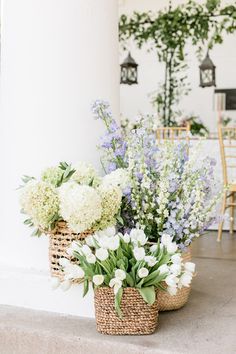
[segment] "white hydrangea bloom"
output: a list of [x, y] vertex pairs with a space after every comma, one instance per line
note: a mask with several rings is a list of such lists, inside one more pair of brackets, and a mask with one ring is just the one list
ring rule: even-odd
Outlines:
[[34, 179], [26, 184], [24, 188], [21, 189], [20, 199], [20, 203], [22, 208], [27, 215], [31, 218], [33, 222], [36, 227], [40, 227], [44, 229], [49, 229], [52, 219], [58, 214], [59, 210], [59, 200], [56, 188], [51, 184], [47, 182], [36, 182]]
[[127, 170], [125, 169], [119, 168], [121, 169], [117, 169], [109, 174], [103, 177], [101, 185], [106, 187], [108, 186], [115, 187], [119, 187], [123, 190], [130, 186], [130, 180], [129, 175]]
[[93, 224], [101, 218], [102, 213], [102, 209], [101, 198], [97, 191], [93, 187], [79, 185], [75, 182], [70, 181], [64, 184], [59, 188], [60, 208], [60, 213], [64, 220], [68, 222], [69, 227], [75, 232], [83, 232], [91, 228]]
[[57, 167], [47, 167], [42, 173], [41, 177], [42, 181], [48, 182], [49, 183], [55, 186], [57, 186], [58, 182], [60, 181], [63, 174], [63, 170], [61, 168]]
[[75, 172], [72, 176], [72, 180], [73, 180], [80, 184], [85, 185], [89, 185], [95, 187], [96, 187], [100, 184], [100, 180], [101, 180], [97, 173], [97, 172], [92, 165], [84, 162], [79, 162], [75, 167]]
[[101, 198], [102, 210], [102, 214], [100, 220], [93, 225], [93, 229], [98, 230], [102, 230], [102, 233], [104, 233], [104, 229], [106, 229], [106, 234], [112, 234], [114, 230], [114, 228], [109, 229], [110, 226], [114, 226], [116, 222], [116, 218], [115, 217], [119, 210], [121, 205], [122, 195], [121, 189], [119, 187], [111, 186], [107, 186], [101, 185], [97, 190]]

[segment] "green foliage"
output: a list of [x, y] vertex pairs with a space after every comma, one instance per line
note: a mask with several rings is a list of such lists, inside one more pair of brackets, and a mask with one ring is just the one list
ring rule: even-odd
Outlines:
[[60, 180], [58, 181], [57, 186], [57, 187], [61, 186], [61, 185], [69, 180], [76, 171], [76, 170], [72, 168], [71, 164], [69, 164], [65, 162], [60, 162], [59, 167], [63, 172], [63, 173]]
[[155, 287], [153, 286], [149, 286], [151, 287], [146, 287], [139, 289], [138, 290], [142, 297], [143, 297], [144, 301], [148, 303], [150, 305], [154, 304], [156, 298], [156, 294]]
[[[138, 243], [135, 247], [131, 239], [128, 243], [124, 241], [121, 234], [116, 235], [118, 236], [109, 237], [110, 241], [114, 237], [119, 237], [119, 242], [115, 250], [107, 249], [108, 253], [106, 259], [101, 261], [97, 257], [95, 263], [90, 263], [87, 258], [88, 250], [85, 255], [83, 252], [84, 243], [80, 241], [77, 242], [77, 248], [73, 253], [73, 258], [78, 261], [72, 264], [77, 264], [84, 272], [84, 296], [88, 293], [89, 281], [93, 282], [93, 275], [99, 275], [103, 276], [103, 282], [99, 285], [94, 285], [95, 287], [102, 286], [111, 286], [111, 282], [116, 278], [116, 270], [124, 271], [125, 277], [121, 279], [120, 287], [116, 293], [115, 291], [115, 308], [118, 315], [120, 318], [122, 315], [120, 307], [124, 288], [129, 287], [136, 288], [140, 293], [144, 300], [150, 305], [154, 304], [156, 297], [156, 288], [162, 288], [161, 283], [165, 281], [165, 280], [169, 273], [160, 272], [160, 267], [165, 264], [170, 265], [172, 264], [171, 257], [174, 253], [169, 253], [166, 246], [161, 245], [159, 241], [156, 244], [156, 249], [152, 250], [150, 245], [146, 239], [146, 244], [142, 246]], [[144, 249], [146, 256], [150, 256], [156, 261], [152, 264], [148, 264], [146, 259], [136, 260], [134, 253], [134, 248], [138, 246]], [[96, 237], [92, 237], [91, 253], [96, 254], [96, 250], [100, 248], [100, 241]], [[144, 268], [148, 271], [146, 276], [141, 276], [139, 271]]]
[[179, 103], [180, 99], [190, 91], [186, 73], [187, 66], [186, 61], [187, 55], [185, 49], [186, 45], [190, 43], [198, 48], [196, 51], [200, 59], [202, 49], [208, 42], [208, 47], [211, 48], [216, 44], [222, 44], [224, 33], [233, 33], [236, 29], [236, 8], [233, 4], [222, 8], [220, 0], [208, 0], [203, 5], [191, 0], [188, 0], [186, 4], [164, 10], [155, 14], [151, 12], [143, 13], [134, 12], [130, 18], [125, 15], [120, 16], [119, 29], [119, 33], [120, 41], [125, 45], [125, 41], [131, 37], [141, 49], [145, 43], [150, 43], [150, 49], [156, 50], [157, 56], [159, 61], [165, 63], [165, 77], [164, 82], [159, 87], [158, 91], [153, 99], [153, 103], [157, 106], [160, 115], [165, 126], [175, 125], [175, 107]]

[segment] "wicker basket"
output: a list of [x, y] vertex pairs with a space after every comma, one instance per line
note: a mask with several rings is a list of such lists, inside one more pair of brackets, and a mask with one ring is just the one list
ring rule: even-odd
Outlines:
[[106, 287], [102, 287], [95, 290], [95, 310], [97, 329], [100, 333], [111, 335], [139, 335], [150, 334], [154, 332], [157, 326], [158, 318], [158, 310], [157, 301], [151, 306], [144, 301], [136, 288], [124, 288], [121, 304], [122, 318], [121, 320], [117, 315], [114, 306], [114, 296], [113, 289]]
[[64, 221], [57, 222], [56, 228], [49, 234], [49, 256], [51, 276], [54, 277], [59, 277], [63, 281], [63, 272], [59, 263], [59, 258], [66, 258], [73, 261], [73, 259], [67, 254], [67, 249], [73, 241], [83, 240], [92, 232], [86, 232], [79, 234], [72, 232]]
[[[187, 303], [191, 289], [191, 285], [190, 287], [183, 287], [182, 289], [178, 289], [177, 294], [172, 296], [167, 292], [161, 291], [158, 292], [158, 298], [157, 296], [158, 302], [158, 309], [159, 311], [163, 311], [176, 310], [181, 308]], [[187, 251], [183, 252], [182, 254], [182, 258], [184, 263], [190, 261], [191, 261], [191, 248], [188, 248]], [[165, 287], [167, 287], [165, 283], [161, 284]]]

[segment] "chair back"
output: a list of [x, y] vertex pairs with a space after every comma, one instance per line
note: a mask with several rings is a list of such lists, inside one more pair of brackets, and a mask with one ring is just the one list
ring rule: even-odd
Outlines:
[[185, 127], [163, 127], [157, 128], [157, 132], [156, 130], [158, 144], [161, 144], [162, 142], [169, 141], [184, 141], [189, 142], [190, 136], [189, 138], [190, 132], [190, 125], [188, 122]]
[[222, 164], [223, 176], [224, 184], [227, 185], [230, 183], [229, 180], [229, 176], [232, 177], [234, 170], [233, 172], [234, 168], [236, 171], [236, 127], [223, 127], [222, 124], [218, 124], [218, 135], [220, 147], [221, 158]]

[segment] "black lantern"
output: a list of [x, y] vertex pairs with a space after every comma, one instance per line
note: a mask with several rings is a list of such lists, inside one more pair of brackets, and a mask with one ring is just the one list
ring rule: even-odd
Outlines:
[[123, 84], [127, 84], [129, 85], [136, 84], [138, 83], [137, 78], [137, 69], [138, 65], [132, 57], [129, 51], [127, 58], [124, 61], [120, 66], [121, 68], [121, 72], [120, 83]]
[[215, 74], [215, 70], [216, 66], [213, 63], [209, 56], [209, 55], [208, 51], [207, 54], [205, 58], [199, 67], [200, 69], [200, 86], [204, 88], [205, 87], [217, 86], [216, 85]]

